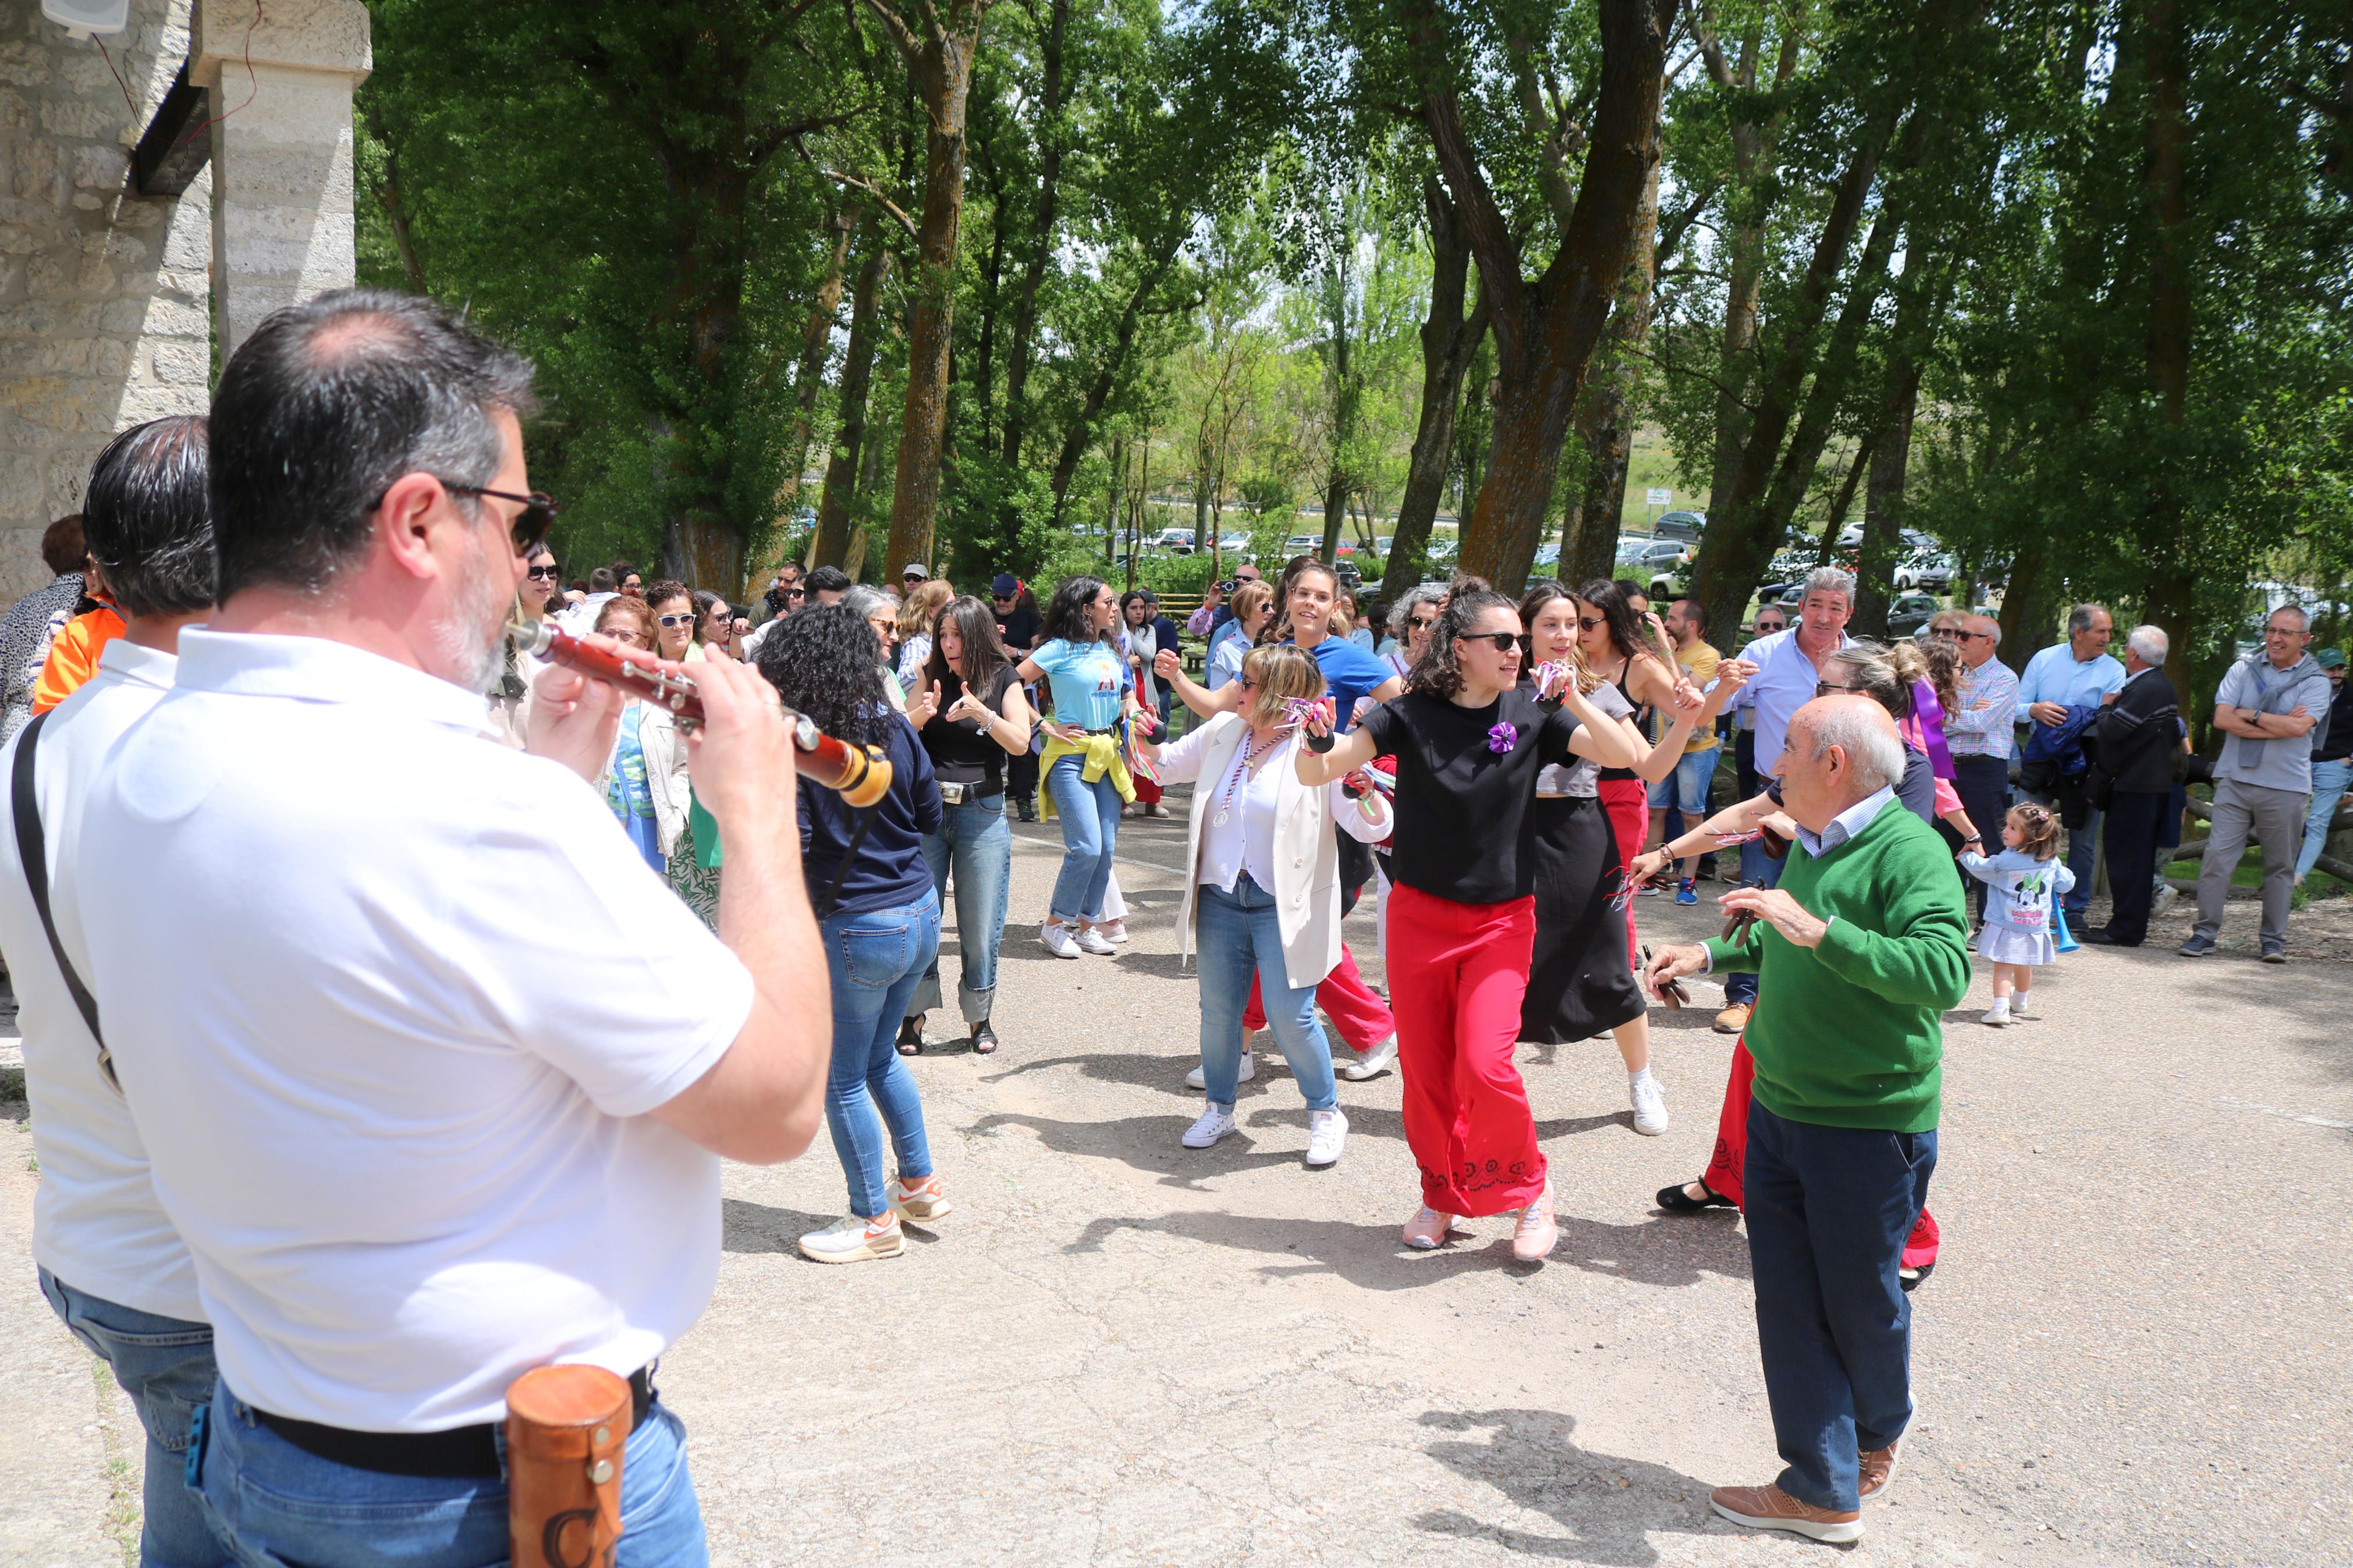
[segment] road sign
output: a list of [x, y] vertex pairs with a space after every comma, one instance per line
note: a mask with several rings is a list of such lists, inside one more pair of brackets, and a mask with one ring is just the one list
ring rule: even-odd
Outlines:
[[1672, 493], [1670, 489], [1651, 488], [1646, 490], [1646, 504], [1651, 506], [1664, 507], [1672, 504]]

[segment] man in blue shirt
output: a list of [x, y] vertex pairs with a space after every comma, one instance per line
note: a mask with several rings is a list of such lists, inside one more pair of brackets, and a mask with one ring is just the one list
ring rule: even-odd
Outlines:
[[[2122, 663], [2105, 652], [2113, 636], [2113, 619], [2105, 607], [2087, 603], [2074, 606], [2068, 616], [2068, 640], [2041, 650], [2031, 658], [2020, 677], [2017, 701], [2032, 723], [2054, 727], [2066, 723], [2069, 708], [2099, 708], [2109, 696], [2121, 690], [2126, 676]], [[2062, 900], [2068, 918], [2081, 921], [2092, 888], [2096, 847], [2100, 839], [2104, 813], [2092, 811], [2081, 829], [2069, 829], [2066, 862], [2076, 879], [2073, 889]], [[2041, 796], [2045, 804], [2055, 804], [2050, 796]]]

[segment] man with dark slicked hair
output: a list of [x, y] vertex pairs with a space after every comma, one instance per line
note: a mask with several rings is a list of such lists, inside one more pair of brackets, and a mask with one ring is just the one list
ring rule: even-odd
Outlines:
[[503, 627], [555, 503], [530, 489], [520, 421], [531, 409], [529, 365], [419, 298], [350, 289], [273, 312], [224, 367], [210, 421], [222, 602], [185, 637], [175, 688], [116, 746], [90, 793], [82, 837], [86, 886], [138, 890], [88, 914], [89, 975], [164, 1211], [189, 1250], [220, 1370], [192, 1440], [186, 1480], [240, 1561], [469, 1568], [509, 1554], [505, 1391], [524, 1372], [558, 1363], [599, 1366], [629, 1382], [632, 1414], [617, 1488], [624, 1532], [614, 1568], [708, 1560], [681, 1426], [654, 1389], [650, 1367], [708, 1301], [719, 1256], [719, 1157], [772, 1163], [798, 1155], [817, 1128], [831, 1036], [825, 963], [801, 878], [790, 742], [773, 688], [730, 660], [695, 668], [705, 715], [690, 766], [730, 849], [714, 936], [640, 858], [588, 783], [611, 754], [623, 694], [557, 665], [535, 678], [526, 754], [491, 737], [484, 695], [502, 669]]
[[212, 1397], [216, 1380], [213, 1338], [188, 1251], [159, 1203], [145, 1146], [106, 1060], [103, 1017], [81, 1010], [75, 990], [91, 972], [78, 912], [85, 905], [145, 895], [86, 880], [73, 848], [90, 783], [110, 748], [172, 688], [180, 627], [210, 609], [213, 573], [205, 419], [183, 416], [153, 421], [117, 435], [94, 464], [75, 547], [100, 563], [125, 616], [125, 631], [101, 649], [94, 674], [56, 709], [32, 721], [0, 758], [0, 777], [28, 771], [45, 889], [58, 933], [54, 947], [27, 872], [30, 841], [0, 828], [0, 945], [8, 952], [17, 997], [35, 1148], [41, 1170], [33, 1246], [42, 1291], [67, 1327], [109, 1366], [147, 1429], [140, 1541], [142, 1563], [175, 1565], [226, 1564], [230, 1555], [182, 1480], [191, 1415]]

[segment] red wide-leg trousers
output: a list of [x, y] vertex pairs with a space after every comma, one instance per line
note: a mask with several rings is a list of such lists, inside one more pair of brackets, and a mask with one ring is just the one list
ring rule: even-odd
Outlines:
[[[1362, 1055], [1394, 1033], [1396, 1026], [1390, 1007], [1365, 983], [1352, 952], [1344, 942], [1339, 963], [1316, 987], [1316, 1001], [1332, 1020], [1345, 1044]], [[1243, 1028], [1253, 1032], [1266, 1027], [1258, 979], [1254, 973], [1243, 1019]]]
[[1388, 973], [1399, 1051], [1406, 1136], [1420, 1173], [1423, 1202], [1434, 1211], [1461, 1216], [1493, 1215], [1519, 1208], [1543, 1194], [1546, 1172], [1525, 1089], [1513, 1059], [1535, 935], [1534, 900], [1528, 897], [1500, 904], [1463, 905], [1399, 884], [1390, 895]]
[[[1715, 1153], [1702, 1179], [1709, 1190], [1736, 1204], [1742, 1202], [1745, 1149], [1755, 1072], [1754, 1062], [1742, 1039], [1736, 1040], [1722, 1110]], [[1901, 1264], [1908, 1268], [1922, 1268], [1936, 1262], [1940, 1246], [1940, 1230], [1924, 1205], [1902, 1252]]]
[[[1629, 868], [1641, 852], [1648, 831], [1648, 790], [1644, 781], [1603, 779], [1597, 783], [1597, 794], [1611, 826], [1620, 855], [1621, 868]], [[1626, 903], [1627, 950], [1630, 965], [1638, 970], [1642, 966], [1631, 898]]]

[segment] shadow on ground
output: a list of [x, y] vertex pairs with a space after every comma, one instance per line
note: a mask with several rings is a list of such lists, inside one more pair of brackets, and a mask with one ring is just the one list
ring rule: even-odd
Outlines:
[[1715, 1523], [1706, 1509], [1707, 1485], [1665, 1466], [1586, 1450], [1573, 1441], [1574, 1418], [1550, 1410], [1504, 1409], [1464, 1412], [1430, 1411], [1419, 1417], [1422, 1426], [1465, 1436], [1462, 1440], [1434, 1441], [1426, 1452], [1469, 1479], [1493, 1487], [1518, 1509], [1550, 1518], [1563, 1531], [1558, 1535], [1486, 1521], [1452, 1510], [1429, 1511], [1413, 1521], [1430, 1535], [1493, 1542], [1516, 1553], [1566, 1561], [1646, 1568], [1661, 1560], [1649, 1537], [1661, 1531], [1696, 1535], [1727, 1533], [1733, 1527]]
[[1529, 1275], [1558, 1264], [1662, 1289], [1694, 1285], [1708, 1274], [1746, 1279], [1750, 1272], [1746, 1245], [1731, 1226], [1656, 1217], [1633, 1225], [1615, 1225], [1564, 1214], [1557, 1216], [1561, 1238], [1547, 1265], [1523, 1265], [1514, 1259], [1500, 1221], [1484, 1227], [1495, 1234], [1474, 1236], [1461, 1231], [1448, 1247], [1427, 1254], [1406, 1249], [1396, 1226], [1193, 1211], [1155, 1217], [1106, 1217], [1091, 1222], [1065, 1251], [1077, 1254], [1101, 1251], [1109, 1238], [1123, 1232], [1163, 1235], [1270, 1257], [1259, 1272], [1271, 1278], [1310, 1273], [1331, 1273], [1361, 1289], [1388, 1292], [1432, 1285], [1468, 1270], [1504, 1269]]

